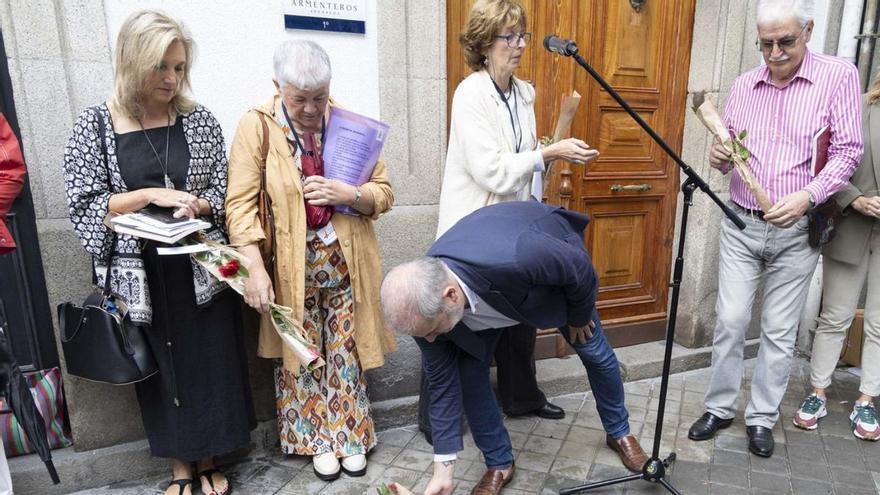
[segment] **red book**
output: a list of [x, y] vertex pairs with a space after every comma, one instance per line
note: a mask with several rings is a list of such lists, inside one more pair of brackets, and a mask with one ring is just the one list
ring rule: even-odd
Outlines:
[[825, 126], [818, 131], [812, 138], [811, 176], [816, 177], [824, 168], [828, 160], [828, 150], [830, 143], [830, 126]]

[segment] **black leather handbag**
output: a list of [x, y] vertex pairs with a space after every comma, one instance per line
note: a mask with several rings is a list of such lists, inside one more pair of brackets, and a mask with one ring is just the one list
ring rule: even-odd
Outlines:
[[[68, 302], [60, 304], [57, 309], [60, 335], [67, 370], [69, 374], [89, 380], [118, 385], [139, 382], [157, 373], [158, 367], [145, 335], [146, 329], [132, 323], [128, 314], [127, 304], [123, 297], [111, 292], [110, 287], [112, 256], [116, 249], [117, 237], [114, 232], [103, 288], [87, 297], [81, 306]], [[98, 111], [99, 135], [105, 165], [108, 161], [105, 141], [105, 121]], [[108, 181], [111, 174], [108, 169]]]
[[[81, 307], [69, 302], [58, 305], [58, 316], [61, 342], [68, 373], [89, 380], [118, 385], [134, 383], [148, 378], [159, 371], [145, 334], [146, 329], [131, 322], [125, 300], [110, 290], [111, 269], [108, 263], [103, 289], [88, 296]], [[114, 236], [112, 253], [115, 249], [116, 240]]]

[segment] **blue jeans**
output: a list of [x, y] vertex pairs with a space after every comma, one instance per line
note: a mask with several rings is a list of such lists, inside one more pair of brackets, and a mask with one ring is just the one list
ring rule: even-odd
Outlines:
[[597, 310], [594, 309], [592, 317], [595, 324], [591, 338], [584, 344], [570, 342], [568, 326], [558, 329], [562, 336], [576, 352], [584, 365], [587, 372], [589, 382], [595, 398], [598, 412], [605, 431], [613, 438], [617, 439], [629, 434], [628, 412], [625, 406], [623, 383], [616, 355], [605, 337]]
[[457, 453], [463, 449], [461, 430], [461, 412], [463, 408], [476, 445], [482, 453], [488, 469], [506, 469], [512, 465], [513, 458], [511, 442], [489, 381], [489, 367], [501, 329], [490, 329], [473, 333], [484, 343], [484, 355], [478, 358], [464, 351], [452, 341], [440, 338], [431, 343], [421, 338], [413, 338], [422, 351], [422, 360], [430, 394], [429, 416], [432, 429], [434, 454], [446, 454]]

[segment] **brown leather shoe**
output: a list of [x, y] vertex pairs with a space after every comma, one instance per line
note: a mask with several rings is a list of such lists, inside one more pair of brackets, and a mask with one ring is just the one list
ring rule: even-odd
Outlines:
[[606, 435], [606, 444], [617, 452], [623, 464], [631, 471], [636, 472], [640, 472], [649, 459], [641, 447], [637, 439], [632, 435], [628, 435], [615, 440], [610, 435]]
[[478, 483], [471, 492], [471, 495], [498, 495], [504, 486], [510, 482], [515, 472], [515, 465], [512, 465], [510, 472], [505, 480], [502, 470], [498, 470], [490, 469], [486, 472]]

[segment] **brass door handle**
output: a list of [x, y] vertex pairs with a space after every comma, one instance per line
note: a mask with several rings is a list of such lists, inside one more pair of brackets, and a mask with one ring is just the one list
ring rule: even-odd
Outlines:
[[610, 187], [611, 192], [632, 191], [643, 192], [650, 191], [653, 187], [649, 184], [624, 185], [615, 184]]

